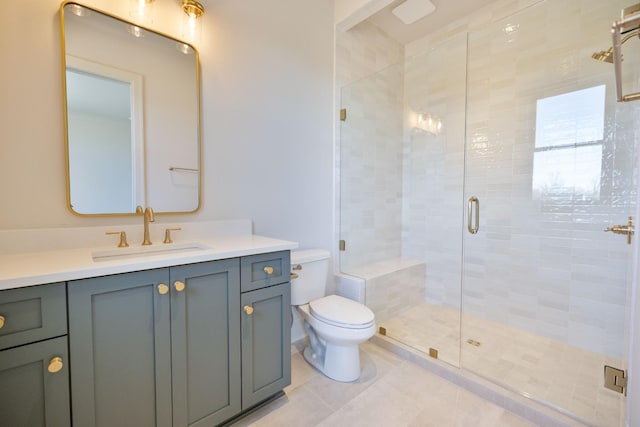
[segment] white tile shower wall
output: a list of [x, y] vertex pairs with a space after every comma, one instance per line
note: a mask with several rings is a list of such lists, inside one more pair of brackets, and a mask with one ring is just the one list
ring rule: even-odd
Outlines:
[[[426, 300], [433, 303], [460, 309], [461, 296], [463, 183], [464, 179], [464, 127], [466, 68], [466, 35], [454, 37], [422, 54], [409, 59], [405, 62], [405, 84], [404, 91], [406, 116], [410, 118], [405, 129], [405, 140], [403, 154], [403, 188], [402, 257], [423, 259], [427, 263], [426, 280]], [[412, 128], [413, 120], [418, 113], [428, 114], [442, 121], [441, 133], [433, 134]]]
[[339, 92], [341, 88], [363, 78], [402, 61], [404, 57], [404, 46], [392, 39], [376, 26], [368, 22], [364, 21], [348, 31], [337, 30], [336, 37], [336, 88]]
[[[625, 3], [620, 0], [602, 2], [597, 0], [540, 2], [536, 0], [501, 1], [430, 36], [406, 46], [405, 51], [413, 55], [470, 31], [468, 114], [467, 118], [468, 174], [474, 178], [466, 194], [476, 194], [483, 202], [481, 233], [466, 243], [464, 311], [618, 358], [623, 352], [627, 265], [627, 248], [621, 244], [621, 237], [602, 233], [604, 226], [625, 222], [634, 197], [624, 182], [631, 180], [635, 147], [624, 143], [635, 141], [638, 131], [638, 106], [613, 102], [612, 66], [591, 60], [590, 55], [611, 45], [607, 29]], [[574, 193], [533, 200], [532, 185], [537, 99], [607, 83], [606, 127], [603, 145], [603, 174], [600, 185], [600, 202], [579, 200]], [[375, 65], [382, 52], [394, 45], [375, 29], [363, 24], [364, 32], [338, 34], [337, 79], [356, 78], [381, 69]], [[405, 136], [403, 193], [431, 183], [419, 166], [421, 157], [443, 149], [443, 159], [429, 161], [433, 167], [461, 160], [446, 120], [441, 136], [409, 135]], [[451, 219], [436, 208], [450, 202], [433, 197], [425, 204], [410, 198], [403, 199], [402, 256], [415, 255], [443, 245], [446, 227], [428, 232], [420, 228], [429, 208], [436, 220]], [[444, 303], [456, 295], [447, 295], [446, 274], [453, 277], [455, 269], [442, 268], [442, 280], [427, 264], [427, 275], [435, 278], [433, 288], [427, 288], [427, 298]], [[405, 77], [406, 110], [413, 106], [410, 98], [413, 84], [420, 90], [420, 68], [413, 70], [409, 61]], [[357, 199], [366, 195], [354, 192], [337, 203], [340, 214], [367, 204]], [[370, 239], [361, 247], [375, 248], [374, 240], [380, 236], [371, 229], [361, 235]], [[453, 267], [455, 258], [446, 259], [445, 252], [455, 253], [455, 247], [441, 249], [442, 264]], [[430, 242], [406, 241], [414, 230], [419, 230]], [[429, 95], [427, 107], [447, 105], [446, 101]], [[376, 225], [365, 215], [352, 221], [358, 225]], [[423, 71], [425, 81], [440, 68], [452, 71], [442, 66]], [[361, 167], [362, 175], [349, 177], [354, 180], [374, 176]], [[349, 222], [341, 217], [343, 233], [348, 231]], [[460, 205], [454, 215], [459, 221], [463, 214]], [[629, 81], [637, 80], [637, 73], [625, 76]], [[420, 147], [421, 139], [433, 143]], [[456, 180], [452, 171], [445, 180]], [[340, 45], [341, 36], [350, 40]], [[337, 152], [338, 170], [341, 158]], [[356, 262], [366, 262], [366, 256]]]
[[346, 166], [342, 169], [341, 182], [341, 198], [343, 205], [341, 220], [341, 233], [348, 246], [341, 263], [342, 271], [347, 272], [353, 267], [400, 255], [400, 238], [402, 191], [402, 140], [398, 137], [402, 131], [402, 96], [397, 90], [402, 81], [402, 69], [396, 66], [377, 74], [377, 78], [369, 78], [353, 84], [343, 91], [343, 105], [348, 107], [348, 119], [342, 127], [341, 163]]
[[[336, 234], [336, 241], [343, 238], [347, 243], [347, 252], [340, 252], [340, 270], [348, 273], [350, 268], [400, 255], [401, 174], [402, 148], [402, 66], [388, 67], [402, 62], [404, 47], [393, 40], [375, 26], [365, 21], [346, 32], [338, 30], [336, 36], [336, 89], [337, 109], [347, 108], [347, 122], [340, 122], [336, 117], [336, 216], [340, 219]], [[379, 80], [358, 82], [362, 78], [383, 69], [388, 69]]]
[[[615, 103], [612, 69], [590, 59], [592, 53], [611, 43], [607, 31], [593, 31], [597, 28], [607, 29], [623, 3], [618, 1], [604, 3], [595, 0], [546, 2], [479, 31], [471, 31], [469, 38], [467, 141], [467, 195], [479, 196], [482, 206], [481, 233], [465, 238], [464, 312], [614, 357], [622, 357], [624, 353], [625, 316], [630, 248], [622, 238], [601, 232], [608, 225], [625, 222], [633, 207], [635, 196], [633, 164], [635, 153], [633, 138], [639, 126], [628, 120], [635, 106]], [[602, 144], [602, 171], [596, 193], [584, 194], [578, 181], [571, 188], [551, 187], [538, 192], [532, 191], [534, 175], [540, 172], [534, 169], [537, 100], [606, 84], [605, 126]], [[558, 168], [575, 175], [582, 160], [577, 149], [568, 162], [559, 163]], [[566, 120], [563, 127], [572, 126]], [[558, 128], [556, 140], [563, 128]]]
[[347, 120], [342, 124], [340, 160], [343, 165], [341, 176], [341, 238], [347, 241], [347, 251], [342, 253], [341, 270], [348, 273], [352, 267], [400, 256], [402, 193], [402, 92], [403, 70], [401, 66], [396, 65], [376, 74], [374, 78], [369, 78], [353, 83], [342, 90], [342, 106], [347, 109]]
[[546, 0], [498, 0], [471, 14], [452, 22], [435, 32], [428, 34], [421, 38], [409, 43], [405, 47], [405, 54], [407, 58], [411, 57], [424, 52], [432, 46], [448, 41], [453, 37], [459, 36], [468, 32], [484, 28], [490, 23], [503, 19], [521, 11], [535, 4], [544, 2]]

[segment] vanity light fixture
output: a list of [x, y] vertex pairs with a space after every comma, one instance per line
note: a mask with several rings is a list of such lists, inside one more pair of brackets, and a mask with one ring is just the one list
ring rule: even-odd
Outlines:
[[414, 122], [412, 125], [413, 129], [424, 132], [434, 135], [438, 135], [442, 130], [443, 124], [441, 119], [429, 113], [415, 113], [415, 117]]
[[506, 42], [508, 43], [512, 43], [516, 41], [518, 30], [519, 32], [520, 25], [518, 24], [509, 23], [503, 27], [502, 31], [506, 37]]
[[153, 23], [153, 8], [155, 0], [130, 0], [130, 16], [135, 20], [147, 23]]
[[509, 35], [514, 33], [518, 31], [519, 29], [519, 24], [506, 24], [502, 30], [504, 34]]
[[196, 0], [182, 0], [182, 8], [185, 14], [183, 24], [183, 37], [188, 41], [193, 43], [199, 41], [201, 32], [201, 25], [198, 24], [198, 19], [204, 15], [204, 6]]

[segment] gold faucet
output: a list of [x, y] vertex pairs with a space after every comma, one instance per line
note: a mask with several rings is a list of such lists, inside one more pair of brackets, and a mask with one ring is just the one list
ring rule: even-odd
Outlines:
[[143, 214], [144, 224], [144, 232], [142, 245], [144, 246], [153, 244], [150, 240], [149, 233], [149, 222], [153, 222], [155, 221], [154, 217], [154, 213], [152, 207], [148, 207], [143, 211], [142, 207], [139, 204], [136, 208], [136, 214]]

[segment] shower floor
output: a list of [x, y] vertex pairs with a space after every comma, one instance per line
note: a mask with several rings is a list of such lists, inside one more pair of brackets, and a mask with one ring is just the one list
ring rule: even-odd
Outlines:
[[461, 313], [457, 310], [427, 303], [422, 303], [394, 317], [382, 321], [378, 324], [386, 329], [386, 336], [427, 354], [430, 348], [437, 349], [439, 359], [479, 375], [525, 395], [554, 405], [598, 426], [605, 427], [620, 427], [624, 412], [624, 395], [603, 388], [604, 364], [619, 368], [624, 367], [622, 361], [565, 344], [561, 342], [467, 315], [462, 316], [462, 338], [460, 332]]

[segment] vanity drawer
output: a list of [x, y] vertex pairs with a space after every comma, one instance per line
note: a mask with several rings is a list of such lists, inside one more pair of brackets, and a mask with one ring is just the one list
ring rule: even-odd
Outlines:
[[44, 285], [0, 291], [0, 350], [67, 334], [66, 309], [66, 291], [64, 282]]
[[279, 252], [268, 253], [244, 257], [241, 258], [241, 293], [290, 281], [290, 251], [281, 251]]

